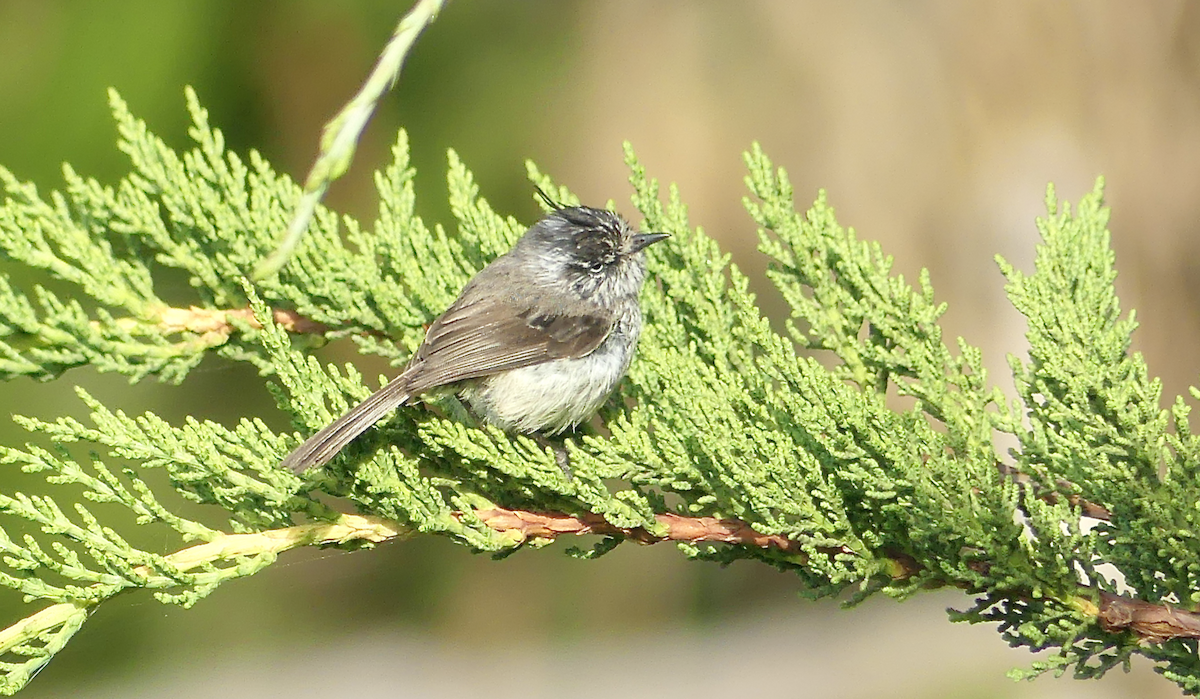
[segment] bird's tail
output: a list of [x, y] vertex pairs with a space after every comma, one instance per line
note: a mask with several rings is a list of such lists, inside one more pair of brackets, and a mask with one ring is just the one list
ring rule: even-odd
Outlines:
[[323, 465], [333, 458], [346, 445], [386, 415], [405, 402], [411, 397], [408, 378], [405, 374], [401, 374], [371, 396], [313, 435], [283, 459], [280, 465], [299, 473], [311, 468]]

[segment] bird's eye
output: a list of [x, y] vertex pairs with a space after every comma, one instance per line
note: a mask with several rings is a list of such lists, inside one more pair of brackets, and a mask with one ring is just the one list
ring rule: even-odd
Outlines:
[[595, 274], [600, 274], [604, 270], [605, 266], [602, 262], [598, 262], [593, 264], [588, 268], [590, 273]]

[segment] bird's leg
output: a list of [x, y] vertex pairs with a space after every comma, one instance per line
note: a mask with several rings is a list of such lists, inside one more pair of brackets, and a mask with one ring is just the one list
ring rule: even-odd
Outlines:
[[540, 433], [534, 433], [532, 436], [535, 441], [544, 448], [549, 448], [553, 450], [556, 462], [568, 480], [573, 480], [573, 474], [570, 463], [570, 456], [566, 449], [563, 441], [559, 440], [553, 440]]

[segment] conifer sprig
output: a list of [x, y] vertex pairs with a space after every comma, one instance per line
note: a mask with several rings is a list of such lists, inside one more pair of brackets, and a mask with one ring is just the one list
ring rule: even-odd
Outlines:
[[[124, 592], [148, 589], [160, 602], [190, 606], [227, 580], [255, 573], [291, 547], [317, 544], [362, 545], [402, 535], [441, 534], [479, 551], [503, 555], [571, 533], [603, 537], [584, 557], [599, 556], [625, 541], [674, 541], [687, 556], [710, 560], [755, 559], [797, 575], [809, 594], [906, 597], [939, 584], [965, 589], [976, 603], [954, 619], [996, 622], [1008, 642], [1055, 652], [1027, 672], [1066, 670], [1094, 677], [1140, 653], [1188, 693], [1200, 693], [1200, 617], [1184, 610], [1199, 602], [1194, 527], [1200, 440], [1190, 430], [1188, 402], [1159, 406], [1161, 387], [1129, 344], [1134, 322], [1119, 312], [1100, 184], [1072, 211], [1050, 194], [1034, 273], [1024, 274], [1001, 262], [1013, 303], [1029, 319], [1030, 362], [1012, 361], [1020, 401], [1009, 405], [986, 379], [980, 349], [942, 337], [940, 304], [924, 271], [913, 285], [891, 271], [891, 258], [838, 223], [824, 192], [805, 215], [795, 211], [791, 183], [756, 145], [747, 156], [748, 209], [772, 264], [769, 277], [793, 308], [787, 335], [775, 333], [758, 308], [748, 279], [704, 232], [694, 227], [675, 187], [664, 198], [627, 145], [626, 158], [643, 229], [672, 233], [671, 242], [649, 249], [649, 281], [642, 295], [646, 327], [630, 374], [597, 419], [566, 439], [574, 476], [568, 478], [544, 444], [466, 420], [445, 400], [404, 406], [307, 481], [277, 466], [298, 438], [248, 418], [231, 428], [195, 419], [175, 426], [150, 413], [131, 418], [81, 391], [87, 419], [19, 417], [38, 443], [0, 449], [0, 461], [46, 479], [44, 492], [0, 494], [0, 584], [22, 594], [34, 613], [0, 633], [0, 690], [15, 692], [66, 643], [98, 603]], [[180, 154], [152, 135], [114, 94], [112, 104], [131, 173], [108, 188], [66, 169], [66, 189], [45, 197], [0, 169], [0, 257], [46, 276], [41, 286], [0, 276], [0, 374], [54, 379], [77, 365], [176, 383], [209, 352], [254, 365], [298, 430], [313, 432], [381, 384], [348, 366], [326, 366], [306, 352], [320, 338], [351, 337], [366, 351], [403, 362], [433, 319], [473, 274], [512, 245], [526, 225], [491, 209], [464, 163], [451, 151], [447, 182], [454, 225], [428, 225], [415, 214], [414, 174], [402, 132], [391, 165], [377, 175], [380, 214], [371, 228], [322, 209], [287, 265], [267, 281], [247, 281], [301, 192], [257, 155], [232, 155], [189, 90], [195, 147]], [[173, 492], [205, 508], [182, 511], [147, 475], [159, 468]], [[565, 203], [576, 199], [530, 163], [530, 180]], [[171, 534], [166, 550], [149, 550], [131, 523]], [[188, 281], [188, 297], [167, 304], [160, 289], [169, 276]], [[1082, 501], [1107, 518], [1089, 531], [1079, 525]], [[1116, 567], [1137, 599], [1124, 599], [1102, 563]], [[993, 443], [998, 432], [1016, 436], [1018, 448], [999, 455]], [[321, 493], [341, 498], [360, 514], [333, 512]]]

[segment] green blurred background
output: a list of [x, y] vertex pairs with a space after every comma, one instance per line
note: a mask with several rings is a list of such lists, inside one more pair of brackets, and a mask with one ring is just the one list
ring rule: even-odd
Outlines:
[[[529, 157], [591, 204], [612, 200], [632, 214], [619, 144], [629, 138], [653, 176], [678, 183], [695, 222], [717, 237], [755, 279], [765, 308], [777, 317], [785, 309], [762, 279], [753, 226], [742, 210], [742, 151], [755, 139], [791, 174], [801, 208], [826, 187], [843, 223], [882, 243], [908, 278], [928, 266], [939, 299], [950, 302], [946, 329], [984, 348], [994, 379], [1007, 387], [1005, 352], [1023, 352], [1022, 319], [1006, 304], [993, 253], [1029, 269], [1046, 182], [1075, 202], [1098, 174], [1106, 175], [1122, 302], [1142, 321], [1135, 343], [1172, 396], [1194, 382], [1200, 325], [1200, 4], [1183, 2], [804, 2], [457, 0], [419, 41], [399, 83], [369, 127], [352, 171], [329, 192], [329, 205], [369, 222], [375, 214], [371, 172], [385, 164], [398, 127], [410, 131], [423, 215], [449, 223], [444, 197], [445, 149], [458, 149], [496, 210], [530, 222], [537, 216], [522, 164]], [[414, 540], [364, 553], [300, 552], [249, 580], [228, 584], [187, 613], [136, 593], [104, 605], [22, 697], [451, 696], [622, 696], [859, 697], [1168, 697], [1179, 693], [1142, 664], [1095, 684], [1049, 679], [1015, 685], [1002, 673], [1033, 658], [1005, 647], [993, 630], [948, 624], [941, 608], [967, 605], [962, 595], [944, 591], [901, 605], [878, 599], [850, 612], [796, 598], [796, 580], [754, 564], [687, 564], [671, 547], [624, 547], [595, 563], [574, 562], [552, 548], [493, 562], [443, 540]], [[210, 2], [1, 0], [0, 5], [0, 163], [47, 191], [60, 186], [61, 162], [110, 183], [126, 173], [103, 92], [112, 85], [167, 143], [187, 148], [183, 85], [193, 85], [235, 151], [259, 150], [279, 169], [301, 179], [311, 163], [320, 127], [359, 86], [407, 2]], [[154, 411], [176, 421], [192, 414], [231, 423], [249, 414], [286, 426], [251, 371], [208, 361], [181, 386], [142, 385], [78, 370], [49, 385], [17, 380], [0, 388], [6, 410], [45, 418], [82, 413], [70, 387], [78, 383], [127, 412]], [[0, 419], [1, 443], [22, 443], [22, 432]], [[10, 621], [26, 610], [10, 603], [0, 609]], [[3, 473], [6, 490], [30, 485]]]

